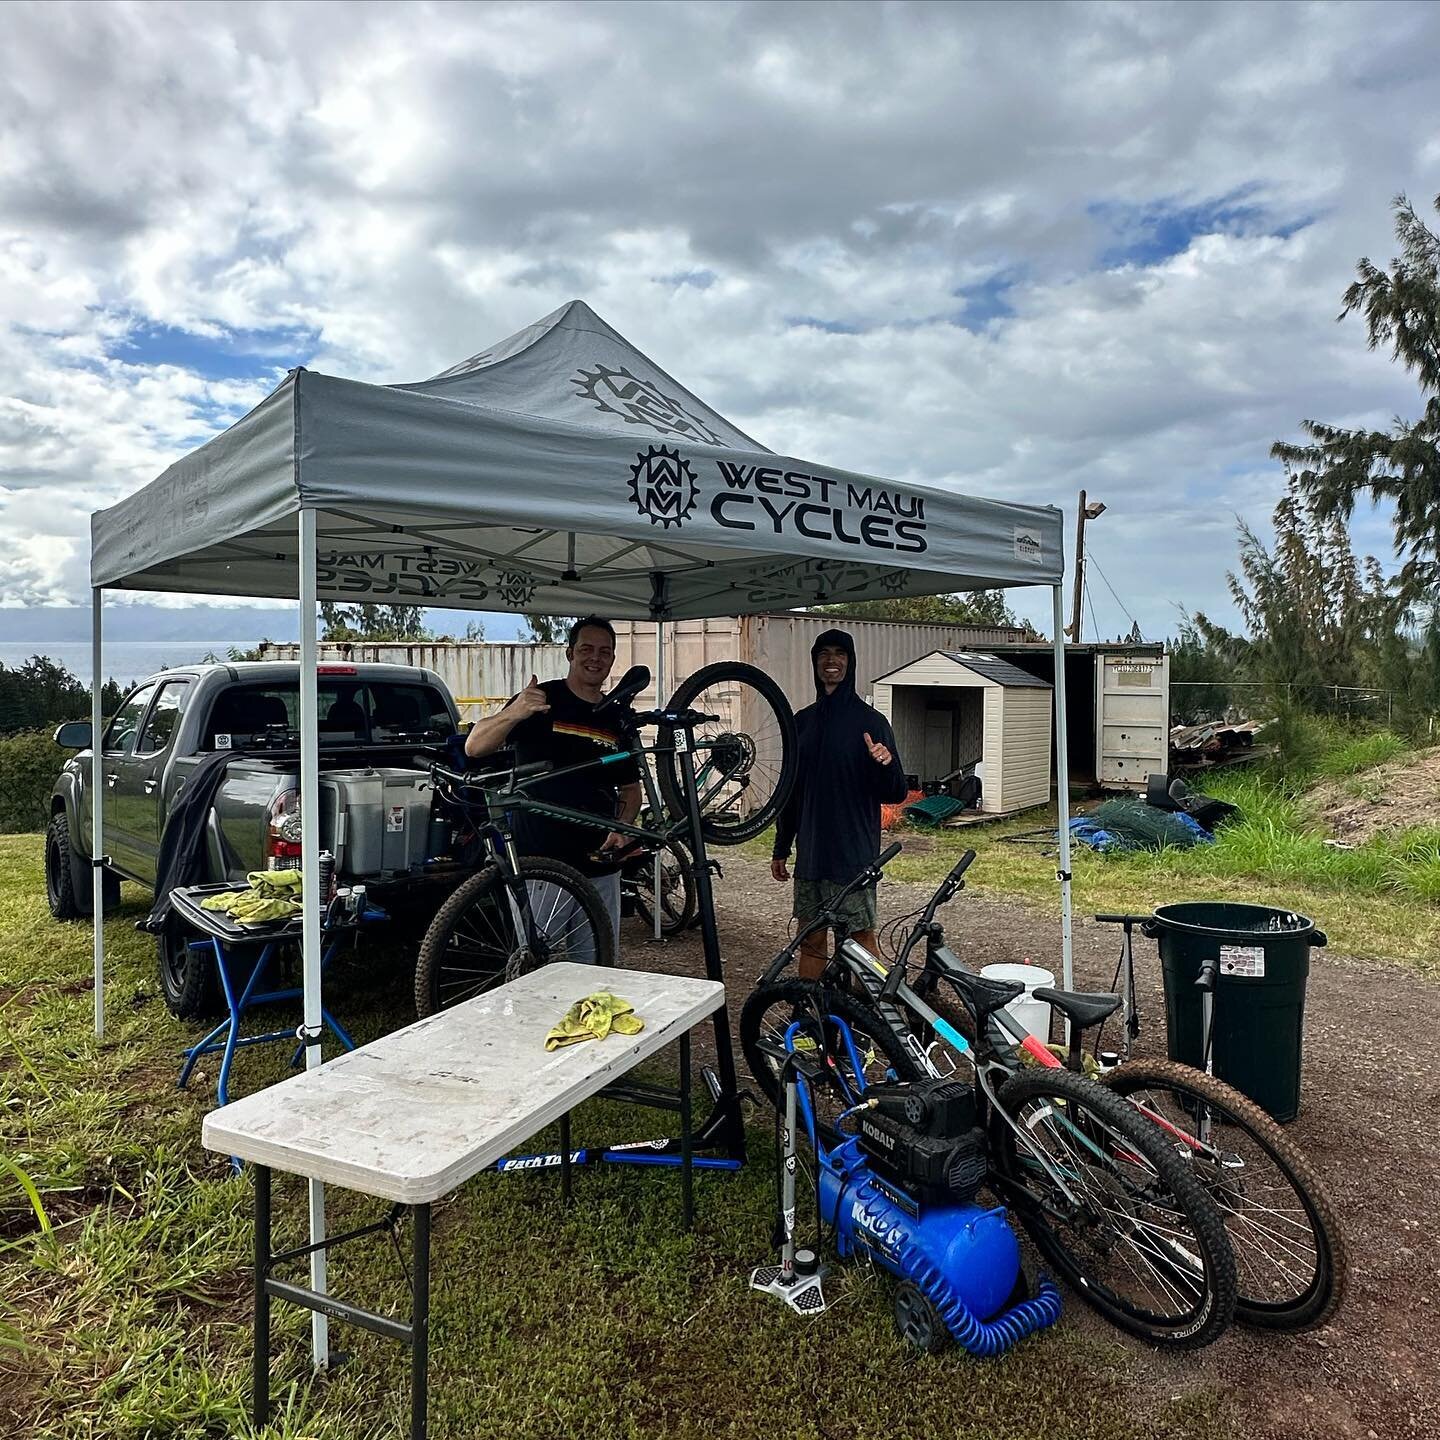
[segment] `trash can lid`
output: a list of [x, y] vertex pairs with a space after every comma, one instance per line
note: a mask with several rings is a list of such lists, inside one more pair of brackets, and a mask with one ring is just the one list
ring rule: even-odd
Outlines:
[[1265, 906], [1232, 902], [1188, 902], [1154, 908], [1152, 925], [1172, 931], [1252, 943], [1258, 938], [1308, 939], [1315, 930], [1314, 920], [1297, 912]]

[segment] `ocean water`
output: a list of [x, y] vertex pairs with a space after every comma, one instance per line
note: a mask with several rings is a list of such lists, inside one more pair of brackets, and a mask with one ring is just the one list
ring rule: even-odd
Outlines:
[[[104, 677], [127, 686], [163, 668], [197, 663], [210, 653], [224, 660], [230, 648], [251, 649], [260, 642], [255, 639], [217, 639], [213, 640], [126, 641], [108, 642], [104, 644], [102, 667]], [[41, 654], [63, 666], [83, 683], [90, 685], [91, 647], [88, 642], [6, 642], [0, 643], [0, 663], [9, 668], [18, 668], [36, 654]]]

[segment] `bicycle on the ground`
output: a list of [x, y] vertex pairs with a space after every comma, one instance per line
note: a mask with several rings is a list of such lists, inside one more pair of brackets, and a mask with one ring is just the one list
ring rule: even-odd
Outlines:
[[[976, 1106], [988, 1144], [989, 1186], [1019, 1217], [1041, 1251], [1075, 1290], [1116, 1325], [1157, 1345], [1188, 1349], [1211, 1343], [1234, 1314], [1237, 1270], [1223, 1221], [1206, 1192], [1160, 1130], [1112, 1091], [1066, 1068], [1028, 1032], [1019, 1046], [997, 1043], [993, 1021], [1024, 987], [970, 974], [946, 947], [935, 913], [957, 893], [975, 853], [967, 852], [932, 896], [890, 967], [846, 936], [818, 982], [781, 978], [810, 932], [835, 926], [840, 902], [851, 890], [875, 882], [900, 845], [893, 845], [775, 957], [741, 1011], [741, 1044], [758, 1086], [777, 1105], [784, 1052], [799, 1045], [816, 1053], [829, 1084], [813, 1087], [808, 1103], [817, 1138], [832, 1147], [840, 1137], [840, 1120], [858, 1105], [870, 1083], [944, 1078], [968, 1061]], [[930, 971], [954, 993], [971, 1017], [974, 1045], [905, 981], [908, 956], [923, 940]], [[1051, 1002], [1079, 1024], [1097, 1008], [1094, 996], [1052, 991]], [[1023, 1066], [1020, 1050], [1035, 1063]]]
[[[1165, 1059], [1133, 1058], [1133, 1047], [1141, 1029], [1136, 994], [1132, 930], [1150, 923], [1151, 916], [1099, 914], [1095, 920], [1123, 926], [1122, 947], [1115, 974], [1121, 1005], [1119, 1050], [1099, 1078], [1163, 1130], [1210, 1195], [1225, 1220], [1238, 1266], [1237, 1320], [1266, 1328], [1294, 1330], [1318, 1327], [1332, 1316], [1343, 1299], [1347, 1267], [1344, 1238], [1334, 1203], [1309, 1159], [1276, 1121], [1251, 1100], [1213, 1074], [1212, 1049], [1218, 957], [1207, 957], [1201, 964], [1203, 1070]], [[1097, 1058], [1109, 1058], [1100, 1048], [1105, 1026], [1102, 1020], [1091, 1049]], [[1079, 1051], [1080, 1036], [1072, 1035], [1072, 1050]]]

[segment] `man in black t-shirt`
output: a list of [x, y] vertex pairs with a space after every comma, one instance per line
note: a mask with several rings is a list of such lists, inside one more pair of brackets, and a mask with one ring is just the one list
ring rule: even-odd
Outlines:
[[[592, 769], [531, 783], [526, 792], [540, 800], [628, 823], [638, 815], [643, 797], [635, 758], [594, 763], [625, 752], [627, 710], [605, 702], [602, 689], [615, 661], [615, 631], [608, 621], [591, 616], [578, 620], [569, 631], [566, 655], [570, 668], [565, 678], [540, 684], [537, 676], [498, 713], [476, 723], [465, 738], [466, 755], [480, 757], [505, 747], [514, 748], [519, 765], [548, 760], [556, 770], [592, 762]], [[550, 857], [570, 864], [589, 877], [604, 902], [618, 941], [619, 909], [619, 864], [605, 857], [631, 843], [623, 834], [523, 812], [515, 813], [514, 835], [520, 853]]]

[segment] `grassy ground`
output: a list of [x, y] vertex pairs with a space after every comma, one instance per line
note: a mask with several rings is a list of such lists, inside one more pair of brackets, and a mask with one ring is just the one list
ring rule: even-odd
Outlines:
[[[1276, 784], [1257, 773], [1232, 773], [1208, 777], [1206, 792], [1239, 805], [1243, 819], [1220, 829], [1215, 845], [1104, 857], [1078, 845], [1072, 847], [1073, 896], [1076, 915], [1121, 911], [1148, 912], [1154, 905], [1208, 899], [1239, 901], [1293, 908], [1314, 918], [1340, 953], [1403, 962], [1430, 976], [1440, 974], [1440, 826], [1416, 828], [1348, 850], [1330, 848], [1305, 819], [1296, 784]], [[966, 884], [980, 892], [1055, 904], [1054, 808], [1033, 810], [1011, 820], [949, 830], [898, 829], [893, 836], [909, 846], [889, 867], [896, 880], [938, 882], [966, 847], [978, 855]], [[1382, 734], [1321, 756], [1324, 775], [1355, 775], [1361, 785], [1365, 768], [1397, 755], [1399, 742]], [[752, 854], [769, 854], [769, 835], [751, 845]], [[1072, 810], [1092, 808], [1093, 801], [1076, 802]]]
[[[698, 1178], [699, 1221], [692, 1237], [678, 1233], [678, 1187], [650, 1171], [579, 1173], [575, 1207], [561, 1208], [553, 1178], [478, 1179], [437, 1212], [432, 1368], [432, 1433], [437, 1437], [827, 1436], [1174, 1437], [1220, 1440], [1236, 1432], [1223, 1387], [1194, 1373], [1159, 1380], [1142, 1350], [1075, 1317], [997, 1362], [914, 1358], [891, 1337], [886, 1280], [852, 1267], [832, 1287], [838, 1306], [822, 1324], [803, 1325], [746, 1291], [745, 1272], [768, 1253], [772, 1151], [766, 1126], [753, 1129], [752, 1165], [738, 1176]], [[89, 928], [54, 924], [44, 908], [39, 837], [0, 838], [0, 1352], [0, 1421], [4, 1434], [58, 1440], [247, 1436], [250, 1207], [248, 1185], [198, 1146], [201, 1116], [213, 1103], [213, 1066], [185, 1093], [175, 1089], [178, 1051], [199, 1032], [169, 1017], [156, 991], [151, 944], [132, 929], [145, 898], [131, 888], [109, 930], [109, 1019], [103, 1044], [93, 1041]], [[292, 1440], [405, 1433], [406, 1354], [397, 1346], [336, 1325], [335, 1338], [354, 1358], [319, 1384], [308, 1373], [308, 1317], [289, 1306], [275, 1306], [277, 1421], [263, 1433]], [[359, 1040], [408, 1021], [407, 976], [400, 962], [334, 975]], [[386, 1242], [375, 1238], [332, 1261], [333, 1288], [365, 1304], [400, 1308], [403, 1280]], [[592, 1104], [578, 1113], [574, 1138], [660, 1132], [664, 1118]], [[277, 1186], [278, 1245], [302, 1242], [303, 1206], [298, 1185]], [[251, 1050], [235, 1068], [242, 1093], [282, 1074], [285, 1056]], [[331, 1190], [332, 1229], [376, 1214], [375, 1204]], [[1020, 853], [1039, 890], [1044, 865]]]

